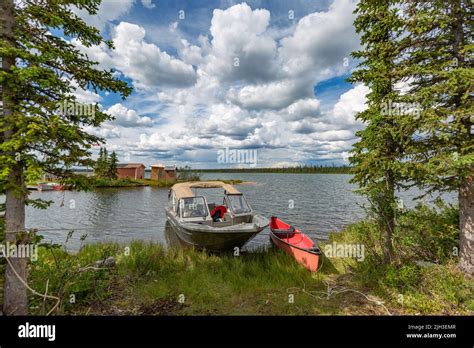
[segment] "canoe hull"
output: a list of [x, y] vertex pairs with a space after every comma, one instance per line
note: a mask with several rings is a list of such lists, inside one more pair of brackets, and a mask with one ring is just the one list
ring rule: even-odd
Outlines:
[[312, 272], [316, 272], [320, 264], [320, 259], [322, 254], [320, 250], [310, 238], [299, 230], [284, 222], [276, 217], [271, 217], [270, 224], [270, 238], [274, 245], [275, 245], [283, 250], [291, 256], [300, 264]]
[[277, 237], [274, 233], [270, 233], [271, 240], [273, 244], [283, 250], [288, 254], [294, 258], [297, 262], [312, 272], [316, 272], [318, 269], [320, 261], [320, 255], [309, 251], [300, 249], [282, 241], [282, 240]]

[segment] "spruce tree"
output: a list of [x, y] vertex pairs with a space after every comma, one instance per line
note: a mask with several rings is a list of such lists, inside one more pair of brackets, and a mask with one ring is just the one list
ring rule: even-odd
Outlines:
[[[63, 32], [65, 37], [79, 39], [86, 47], [103, 44], [112, 49], [112, 42], [103, 39], [98, 29], [89, 26], [71, 10], [72, 5], [93, 15], [97, 13], [100, 0], [79, 1], [75, 0], [51, 1], [24, 0], [20, 2], [2, 0], [0, 6], [0, 54], [2, 58], [2, 68], [0, 72], [0, 84], [2, 88], [3, 114], [0, 118], [0, 191], [6, 195], [5, 214], [5, 240], [10, 243], [23, 244], [28, 243], [28, 236], [25, 230], [25, 204], [30, 203], [24, 177], [31, 171], [41, 171], [57, 175], [66, 183], [84, 187], [86, 180], [85, 176], [76, 175], [71, 171], [72, 166], [91, 167], [90, 148], [104, 140], [83, 130], [88, 126], [97, 127], [112, 117], [102, 111], [98, 106], [80, 107], [74, 95], [75, 86], [118, 93], [125, 97], [131, 92], [126, 83], [114, 77], [113, 72], [98, 69], [96, 62], [91, 61], [69, 41], [52, 33]], [[23, 258], [12, 258], [5, 271], [3, 313], [10, 315], [23, 315], [28, 313], [27, 293], [24, 285], [17, 275], [27, 280], [27, 260]]]
[[108, 169], [108, 177], [111, 179], [117, 179], [117, 169], [118, 159], [115, 151], [113, 151], [110, 156], [109, 159], [108, 164], [109, 162]]
[[370, 203], [370, 209], [377, 221], [382, 235], [383, 262], [389, 263], [394, 259], [393, 244], [392, 239], [396, 223], [396, 191], [400, 186], [402, 180], [400, 172], [400, 159], [403, 155], [403, 144], [408, 135], [401, 125], [400, 119], [406, 116], [391, 113], [387, 106], [399, 101], [399, 93], [395, 87], [399, 79], [397, 60], [400, 49], [400, 39], [403, 29], [403, 23], [399, 11], [395, 5], [397, 1], [360, 1], [355, 11], [357, 15], [354, 25], [361, 38], [362, 49], [353, 53], [352, 56], [360, 60], [358, 68], [352, 75], [349, 81], [364, 84], [371, 89], [367, 97], [367, 109], [357, 114], [356, 118], [364, 122], [366, 126], [364, 130], [359, 131], [355, 134], [360, 138], [353, 148], [350, 162], [354, 166], [352, 182], [358, 184], [360, 188], [359, 192], [365, 195]]
[[460, 267], [467, 274], [474, 274], [474, 150], [473, 119], [474, 111], [472, 94], [474, 89], [474, 76], [473, 11], [472, 0], [424, 1], [414, 0], [405, 2], [408, 35], [404, 39], [402, 56], [404, 74], [411, 79], [411, 87], [407, 96], [407, 100], [421, 104], [421, 114], [414, 124], [418, 135], [412, 138], [407, 149], [406, 172], [412, 182], [428, 192], [437, 191], [458, 191], [460, 230]]

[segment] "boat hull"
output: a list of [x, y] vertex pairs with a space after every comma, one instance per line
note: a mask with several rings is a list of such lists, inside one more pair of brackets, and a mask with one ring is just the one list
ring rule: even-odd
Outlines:
[[171, 214], [167, 214], [168, 221], [171, 227], [177, 236], [184, 245], [196, 248], [210, 251], [219, 252], [230, 250], [244, 246], [247, 242], [264, 229], [267, 225], [261, 226], [254, 224], [242, 224], [231, 228], [206, 230], [203, 225], [203, 229], [200, 229], [193, 224], [180, 223]]
[[319, 268], [320, 258], [321, 255], [305, 250], [295, 247], [289, 244], [284, 242], [274, 234], [270, 233], [271, 240], [273, 244], [283, 250], [288, 254], [294, 258], [297, 262], [312, 272], [316, 272]]
[[322, 254], [320, 250], [310, 238], [299, 230], [287, 224], [275, 217], [272, 217], [270, 224], [270, 238], [272, 243], [294, 258], [297, 262], [312, 272], [316, 272], [320, 265], [320, 259]]

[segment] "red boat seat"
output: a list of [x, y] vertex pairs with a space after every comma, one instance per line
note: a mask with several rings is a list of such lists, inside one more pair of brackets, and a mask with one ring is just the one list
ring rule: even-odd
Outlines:
[[[210, 211], [211, 217], [215, 218], [216, 217], [220, 218], [222, 219], [227, 211], [227, 209], [225, 206], [221, 205], [220, 206], [216, 206], [211, 212]], [[217, 212], [219, 215], [217, 216]]]

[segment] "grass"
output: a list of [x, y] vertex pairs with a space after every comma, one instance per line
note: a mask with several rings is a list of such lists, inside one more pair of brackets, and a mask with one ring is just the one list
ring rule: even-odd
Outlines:
[[[122, 179], [117, 179], [113, 180], [107, 179], [96, 179], [95, 187], [138, 187], [142, 186], [161, 187], [169, 187], [173, 186], [176, 182], [163, 181], [159, 180], [143, 179], [131, 179], [126, 178]], [[230, 184], [239, 184], [244, 182], [241, 180], [221, 180], [224, 182]]]
[[[452, 230], [458, 221], [452, 207], [429, 208], [421, 206], [414, 210], [401, 213], [395, 239], [397, 258], [392, 264], [384, 265], [380, 262], [376, 224], [370, 221], [364, 221], [351, 225], [340, 233], [332, 233], [327, 243], [320, 246], [324, 252], [329, 245], [362, 243], [366, 247], [364, 260], [360, 262], [353, 258], [325, 258], [319, 273], [310, 273], [282, 251], [274, 248], [251, 253], [214, 255], [190, 249], [166, 249], [163, 245], [136, 241], [126, 246], [112, 243], [86, 245], [76, 254], [69, 254], [57, 247], [45, 246], [40, 248], [39, 260], [31, 265], [29, 284], [40, 293], [44, 293], [48, 282], [48, 293], [61, 298], [61, 305], [56, 312], [60, 314], [117, 315], [207, 315], [350, 315], [423, 314], [454, 315], [474, 313], [474, 280], [465, 278], [456, 267], [457, 259], [450, 251], [456, 242], [456, 231]], [[42, 314], [52, 308], [54, 301], [48, 300], [46, 305], [41, 297], [31, 295], [31, 314]], [[116, 263], [111, 267], [94, 269], [96, 260], [103, 260], [112, 256]]]
[[117, 179], [95, 178], [94, 182], [94, 186], [97, 188], [108, 187], [134, 187], [147, 186], [148, 184], [140, 180], [133, 179], [127, 178]]
[[[96, 178], [91, 177], [92, 183], [92, 187], [99, 188], [109, 188], [132, 187], [140, 187], [147, 186], [163, 188], [168, 188], [174, 185], [176, 182], [158, 180], [144, 179], [138, 179], [124, 178], [118, 179]], [[222, 180], [218, 179], [217, 181], [222, 181], [228, 184], [239, 184], [244, 183], [244, 181], [231, 179], [229, 180]], [[35, 186], [44, 181], [31, 181], [27, 184]]]

